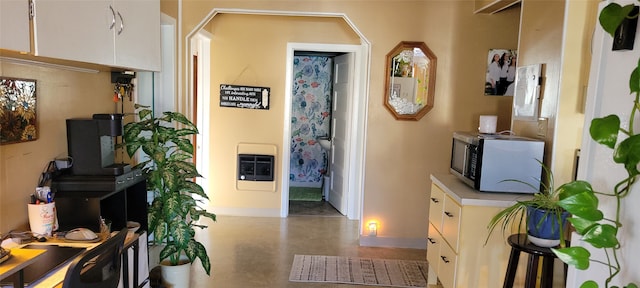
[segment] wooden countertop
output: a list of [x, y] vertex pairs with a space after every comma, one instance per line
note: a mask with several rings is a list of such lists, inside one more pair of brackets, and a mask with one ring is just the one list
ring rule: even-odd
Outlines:
[[509, 193], [495, 192], [481, 192], [472, 188], [464, 183], [453, 174], [446, 174], [432, 174], [429, 178], [455, 201], [462, 206], [470, 205], [471, 206], [507, 207], [512, 205], [519, 200], [526, 200], [531, 199], [532, 194]]
[[25, 249], [15, 248], [11, 250], [11, 257], [4, 262], [0, 264], [0, 280], [12, 275], [17, 272], [30, 265], [37, 261], [38, 257], [42, 255], [46, 250], [38, 249]]

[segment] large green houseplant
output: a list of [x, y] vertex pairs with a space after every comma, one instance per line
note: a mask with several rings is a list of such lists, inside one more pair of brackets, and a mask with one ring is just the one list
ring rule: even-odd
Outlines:
[[189, 137], [198, 133], [197, 127], [182, 114], [175, 112], [164, 112], [162, 117], [156, 118], [148, 107], [135, 104], [139, 120], [128, 123], [124, 126], [123, 143], [128, 155], [132, 157], [140, 148], [149, 158], [137, 164], [135, 168], [141, 168], [147, 177], [147, 189], [153, 192], [153, 200], [148, 209], [148, 227], [153, 236], [153, 242], [164, 246], [160, 253], [160, 261], [168, 259], [171, 265], [177, 265], [184, 254], [192, 264], [197, 257], [209, 276], [211, 267], [209, 258], [205, 247], [195, 239], [195, 228], [204, 228], [208, 227], [197, 223], [201, 216], [215, 221], [217, 216], [200, 207], [200, 201], [196, 195], [204, 199], [208, 199], [207, 195], [199, 184], [194, 182], [194, 178], [201, 177], [192, 161], [194, 148]]
[[[619, 286], [611, 286], [613, 281], [623, 269], [619, 260], [622, 247], [618, 238], [618, 229], [623, 226], [621, 219], [621, 210], [623, 201], [629, 193], [639, 174], [638, 165], [640, 161], [640, 135], [634, 132], [634, 119], [640, 110], [640, 60], [630, 75], [629, 82], [630, 92], [634, 98], [630, 110], [627, 128], [621, 127], [621, 119], [616, 115], [610, 115], [592, 120], [589, 129], [590, 135], [593, 140], [611, 149], [613, 161], [623, 166], [627, 172], [614, 187], [613, 191], [605, 192], [595, 192], [587, 181], [577, 181], [570, 183], [572, 196], [560, 201], [560, 205], [573, 215], [569, 220], [573, 228], [581, 236], [581, 240], [598, 249], [603, 249], [607, 256], [605, 261], [592, 259], [589, 250], [580, 246], [553, 249], [554, 253], [564, 262], [579, 269], [587, 269], [591, 263], [598, 263], [606, 266], [610, 274], [604, 282], [605, 287], [617, 288]], [[612, 37], [625, 18], [636, 18], [637, 14], [631, 15], [634, 4], [624, 6], [614, 3], [610, 3], [600, 12], [599, 19], [601, 27]], [[612, 218], [606, 218], [603, 212], [598, 209], [598, 199], [596, 193], [602, 197], [612, 197], [616, 206]], [[580, 288], [595, 288], [599, 287], [595, 281], [589, 280], [581, 284]], [[622, 287], [631, 288], [638, 288], [637, 284], [630, 283]], [[629, 271], [637, 270], [638, 268], [631, 267]]]

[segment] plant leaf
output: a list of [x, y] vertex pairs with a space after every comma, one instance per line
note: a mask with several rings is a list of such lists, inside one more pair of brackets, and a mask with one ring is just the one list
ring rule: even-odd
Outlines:
[[190, 252], [194, 257], [192, 258], [194, 259], [190, 258], [192, 262], [195, 260], [195, 256], [199, 258], [205, 271], [209, 276], [210, 274], [210, 270], [211, 266], [209, 257], [208, 257], [206, 249], [201, 243], [195, 241], [191, 241], [193, 242], [190, 242], [188, 247], [188, 251], [189, 252], [185, 251], [188, 256]]
[[594, 248], [611, 248], [615, 247], [619, 245], [618, 239], [616, 238], [617, 232], [617, 228], [611, 225], [607, 224], [597, 224], [592, 227], [587, 231], [583, 235], [582, 240], [586, 242], [591, 244]]
[[584, 270], [589, 267], [589, 259], [591, 255], [589, 251], [583, 247], [578, 246], [574, 247], [570, 247], [558, 249], [550, 248], [558, 258], [564, 262], [577, 268], [577, 269]]
[[640, 161], [640, 134], [636, 134], [623, 140], [618, 147], [614, 151], [613, 158], [616, 163], [623, 163], [630, 176], [638, 175], [639, 173], [637, 166]]
[[597, 283], [596, 282], [592, 280], [587, 280], [589, 281], [585, 281], [580, 287], [581, 288], [597, 288], [599, 287]]
[[[169, 257], [177, 253], [178, 251], [178, 247], [174, 245], [170, 244], [168, 244], [161, 250], [160, 255], [160, 261]], [[172, 260], [171, 265], [175, 265], [179, 264], [176, 262], [175, 264]]]
[[620, 127], [620, 120], [617, 115], [609, 115], [603, 118], [595, 118], [591, 121], [591, 125], [589, 130], [591, 135], [592, 139], [598, 143], [606, 146], [612, 149], [614, 148], [617, 141], [618, 132]]
[[205, 199], [209, 199], [208, 195], [205, 193], [203, 188], [198, 184], [194, 182], [190, 181], [185, 181], [182, 183], [182, 187], [180, 190], [181, 192], [188, 193], [192, 193], [198, 195], [203, 198]]
[[638, 64], [638, 65], [632, 72], [630, 76], [629, 83], [630, 93], [635, 93], [640, 92], [640, 58]]
[[593, 192], [587, 191], [583, 191], [583, 192], [567, 197], [559, 201], [558, 205], [570, 213], [577, 217], [582, 218], [593, 221], [597, 221], [602, 220], [604, 216], [602, 212], [597, 209], [598, 205], [598, 199]]
[[572, 217], [572, 218], [567, 219], [572, 225], [576, 230], [578, 234], [582, 235], [589, 229], [593, 227], [593, 225], [597, 224], [597, 222], [596, 222], [581, 218]]
[[179, 148], [182, 151], [186, 152], [191, 155], [193, 154], [193, 149], [194, 149], [193, 145], [189, 139], [175, 139], [174, 142]]
[[633, 9], [633, 4], [630, 4], [623, 7], [616, 3], [610, 3], [602, 10], [599, 16], [599, 21], [604, 30], [613, 37], [615, 37], [615, 32], [622, 22], [628, 15]]

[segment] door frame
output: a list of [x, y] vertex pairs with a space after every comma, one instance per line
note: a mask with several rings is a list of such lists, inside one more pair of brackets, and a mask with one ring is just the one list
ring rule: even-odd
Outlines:
[[370, 46], [365, 43], [358, 45], [311, 43], [288, 43], [287, 47], [284, 119], [283, 128], [283, 141], [284, 145], [282, 153], [282, 167], [281, 171], [282, 191], [281, 217], [287, 217], [289, 208], [289, 188], [291, 128], [291, 111], [293, 80], [293, 63], [295, 51], [336, 52], [353, 54], [353, 75], [352, 96], [348, 104], [351, 115], [347, 132], [347, 143], [345, 148], [346, 160], [350, 164], [346, 171], [345, 179], [348, 179], [344, 189], [347, 198], [346, 215], [349, 219], [356, 220], [361, 219], [364, 193], [364, 182], [366, 123], [368, 96], [369, 62]]
[[[210, 33], [204, 30], [200, 30], [191, 38], [190, 55], [197, 55], [197, 74], [201, 79], [194, 79], [195, 72], [190, 73], [190, 98], [193, 104], [191, 108], [196, 110], [192, 113], [196, 115], [195, 123], [198, 129], [201, 133], [197, 135], [195, 143], [195, 160], [196, 168], [201, 175], [209, 175], [209, 169], [210, 141], [209, 134], [202, 131], [209, 131], [210, 127], [209, 119], [211, 100], [209, 96], [211, 94], [210, 81], [203, 81], [202, 75], [210, 75], [211, 71], [210, 62], [210, 44], [212, 37]], [[209, 183], [207, 177], [197, 177], [195, 182], [204, 187], [208, 187]], [[193, 87], [194, 80], [197, 80], [197, 87]], [[194, 66], [193, 59], [191, 59], [190, 68]], [[203, 200], [199, 195], [198, 199]]]

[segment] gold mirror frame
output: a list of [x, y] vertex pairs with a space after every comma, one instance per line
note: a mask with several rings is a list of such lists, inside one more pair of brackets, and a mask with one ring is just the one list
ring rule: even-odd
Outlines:
[[402, 41], [386, 55], [385, 89], [383, 102], [385, 106], [397, 120], [411, 120], [415, 121], [419, 120], [428, 112], [433, 108], [435, 87], [437, 58], [424, 42], [418, 42]]

